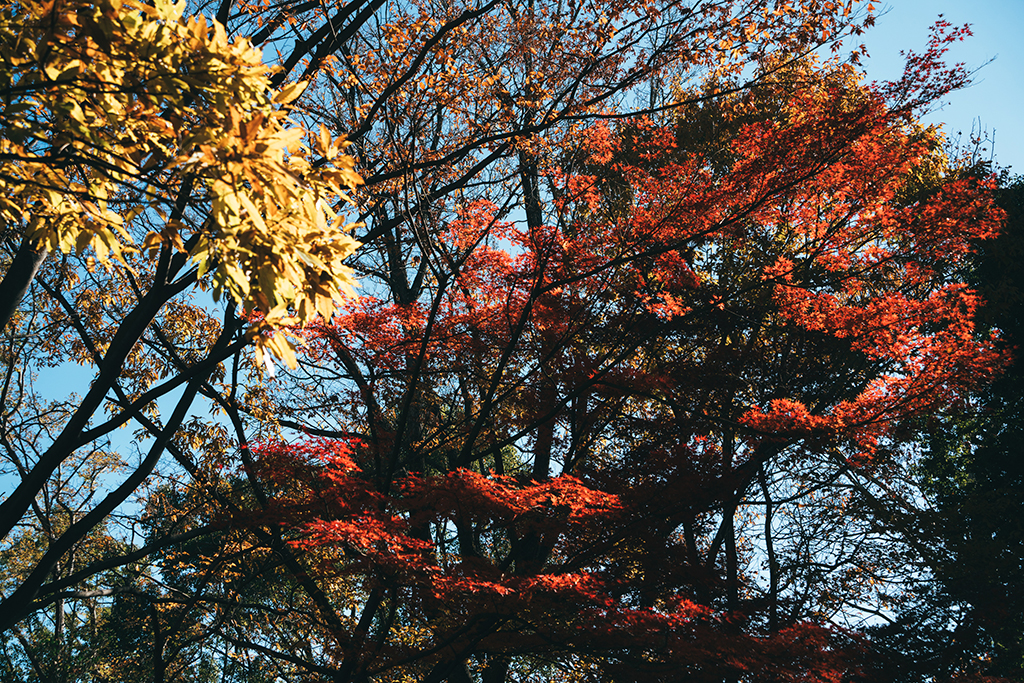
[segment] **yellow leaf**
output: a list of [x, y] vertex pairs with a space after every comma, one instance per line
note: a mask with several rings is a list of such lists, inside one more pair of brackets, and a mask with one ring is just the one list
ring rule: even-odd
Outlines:
[[308, 82], [304, 81], [288, 84], [273, 98], [273, 102], [277, 104], [289, 104], [298, 98], [308, 86]]
[[87, 231], [83, 230], [78, 233], [75, 246], [75, 250], [78, 255], [82, 254], [92, 241], [92, 235]]
[[142, 247], [142, 252], [148, 252], [149, 256], [151, 257], [159, 250], [162, 243], [161, 235], [151, 230], [145, 237]]
[[241, 192], [236, 195], [256, 226], [256, 227], [264, 233], [269, 232], [267, 227], [259, 210], [245, 192]]
[[317, 141], [318, 145], [317, 151], [322, 155], [329, 159], [334, 156], [334, 151], [331, 144], [331, 137], [328, 130], [325, 125], [321, 124], [319, 134]]

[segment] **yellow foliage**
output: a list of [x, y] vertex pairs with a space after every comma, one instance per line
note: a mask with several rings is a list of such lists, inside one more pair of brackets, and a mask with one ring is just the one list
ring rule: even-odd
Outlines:
[[[166, 251], [188, 251], [201, 276], [210, 277], [215, 297], [229, 296], [245, 310], [260, 356], [265, 349], [292, 365], [292, 344], [276, 330], [332, 316], [336, 302], [354, 293], [355, 279], [343, 262], [358, 246], [337, 208], [362, 181], [350, 156], [342, 153], [347, 143], [322, 129], [315, 138], [318, 160], [305, 145], [306, 132], [289, 120], [286, 106], [302, 93], [305, 83], [293, 83], [274, 93], [269, 84], [273, 71], [245, 38], [229, 39], [222, 24], [202, 17], [184, 17], [185, 2], [110, 0], [97, 4], [77, 0], [41, 2], [30, 0], [0, 9], [0, 91], [5, 94], [0, 130], [0, 228], [34, 239], [40, 248], [81, 254], [91, 248], [97, 262], [109, 267], [137, 249], [129, 227], [143, 213], [159, 215], [165, 227], [147, 234], [140, 249], [151, 256]], [[201, 224], [186, 229], [182, 213], [202, 197]]]

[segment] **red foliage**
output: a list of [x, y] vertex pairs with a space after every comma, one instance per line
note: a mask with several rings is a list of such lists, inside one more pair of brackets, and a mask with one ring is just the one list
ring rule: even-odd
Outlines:
[[[579, 148], [543, 172], [551, 180], [553, 225], [507, 223], [496, 205], [482, 200], [462, 206], [430, 260], [432, 282], [412, 301], [363, 298], [310, 334], [309, 360], [339, 365], [351, 388], [350, 430], [365, 435], [358, 443], [315, 441], [259, 448], [259, 474], [278, 492], [268, 512], [290, 529], [323, 576], [356, 577], [364, 595], [403, 595], [402, 618], [417, 638], [384, 631], [381, 647], [361, 659], [367, 672], [415, 664], [437, 673], [471, 657], [582, 656], [616, 680], [841, 681], [855, 673], [859, 641], [838, 628], [801, 618], [778, 622], [735, 567], [733, 514], [759, 470], [789, 448], [821, 456], [838, 451], [853, 466], [876, 467], [905, 436], [911, 420], [954, 405], [1000, 369], [1006, 360], [973, 325], [978, 296], [951, 277], [974, 241], [995, 235], [1000, 220], [986, 180], [935, 176], [913, 197], [909, 181], [932, 157], [933, 139], [907, 122], [908, 102], [928, 100], [959, 84], [960, 71], [941, 71], [935, 53], [956, 31], [910, 60], [917, 75], [891, 87], [866, 88], [832, 74], [749, 95], [745, 107], [768, 109], [738, 128], [717, 156], [679, 144], [679, 122], [640, 121], [618, 130], [599, 124], [582, 137]], [[369, 620], [378, 618], [374, 600], [364, 597]], [[703, 543], [695, 529], [715, 522]]]

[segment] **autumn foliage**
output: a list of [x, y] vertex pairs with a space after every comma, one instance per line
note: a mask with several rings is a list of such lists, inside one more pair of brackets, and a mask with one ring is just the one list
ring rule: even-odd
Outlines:
[[[977, 326], [981, 298], [965, 279], [976, 246], [1001, 230], [993, 177], [946, 150], [940, 132], [917, 123], [921, 109], [967, 81], [965, 70], [941, 63], [944, 46], [966, 34], [941, 22], [899, 82], [870, 84], [842, 57], [815, 57], [813, 49], [870, 26], [871, 16], [841, 2], [714, 2], [696, 8], [671, 2], [493, 2], [461, 6], [357, 0], [347, 4], [222, 2], [214, 19], [186, 19], [181, 5], [31, 5], [42, 40], [70, 48], [11, 62], [41, 83], [22, 96], [51, 127], [29, 139], [3, 142], [23, 159], [2, 162], [27, 198], [39, 190], [23, 176], [49, 174], [37, 211], [0, 200], [8, 245], [69, 255], [26, 278], [45, 290], [38, 317], [15, 312], [6, 333], [26, 337], [63, 322], [78, 336], [39, 348], [11, 345], [10, 363], [95, 363], [99, 374], [84, 398], [50, 409], [36, 396], [4, 414], [9, 453], [21, 483], [6, 502], [2, 620], [22, 654], [0, 664], [44, 680], [49, 650], [69, 679], [106, 676], [160, 680], [505, 681], [862, 681], [889, 652], [870, 633], [870, 616], [908, 605], [935, 552], [899, 503], [914, 498], [917, 447], [938, 416], [960, 415], [1011, 360], [997, 328]], [[115, 57], [116, 102], [104, 106], [87, 53], [102, 33]], [[72, 172], [43, 152], [43, 138], [72, 136], [70, 156], [92, 158]], [[154, 76], [123, 54], [138, 34], [157, 43]], [[124, 424], [136, 424], [137, 459], [118, 454], [114, 434]], [[114, 110], [132, 113], [119, 139], [93, 125]], [[228, 300], [219, 321], [203, 297], [185, 299], [193, 286]], [[88, 217], [97, 188], [110, 195], [101, 223]], [[17, 43], [13, 6], [0, 19], [0, 37]], [[192, 76], [211, 62], [224, 71], [208, 85]], [[951, 674], [983, 674], [983, 653]], [[172, 396], [173, 412], [162, 418], [157, 400]], [[120, 267], [95, 269], [87, 251]], [[166, 93], [161, 78], [192, 89]], [[68, 78], [65, 94], [46, 84]]]
[[[996, 235], [1000, 219], [986, 178], [935, 176], [913, 196], [913, 179], [936, 158], [938, 140], [881, 88], [862, 85], [841, 66], [789, 66], [722, 104], [691, 106], [660, 122], [645, 117], [617, 127], [598, 123], [582, 132], [576, 145], [537, 163], [537, 174], [552, 189], [543, 224], [517, 220], [488, 200], [466, 203], [439, 231], [420, 298], [405, 304], [367, 294], [328, 323], [308, 331], [308, 366], [338, 379], [309, 378], [319, 391], [337, 391], [338, 413], [324, 415], [322, 403], [301, 395], [286, 411], [315, 433], [333, 421], [342, 440], [308, 440], [294, 446], [261, 444], [252, 475], [272, 492], [262, 513], [287, 528], [323, 576], [365, 595], [350, 632], [323, 634], [352, 675], [454, 680], [507, 675], [514, 661], [542, 661], [555, 670], [607, 680], [851, 680], [871, 644], [831, 623], [789, 610], [753, 571], [737, 520], [760, 475], [784, 473], [788, 462], [871, 482], [888, 477], [914, 433], [914, 419], [961, 405], [1006, 363], [993, 338], [974, 330], [978, 295], [952, 277], [975, 241]], [[715, 150], [688, 149], [679, 135], [704, 106], [732, 130]]]

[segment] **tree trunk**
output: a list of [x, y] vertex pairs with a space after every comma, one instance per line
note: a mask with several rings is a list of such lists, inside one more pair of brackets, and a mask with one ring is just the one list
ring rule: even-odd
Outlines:
[[11, 263], [9, 268], [0, 285], [0, 331], [2, 331], [13, 316], [19, 304], [24, 297], [48, 253], [45, 248], [37, 249], [32, 240], [24, 238]]

